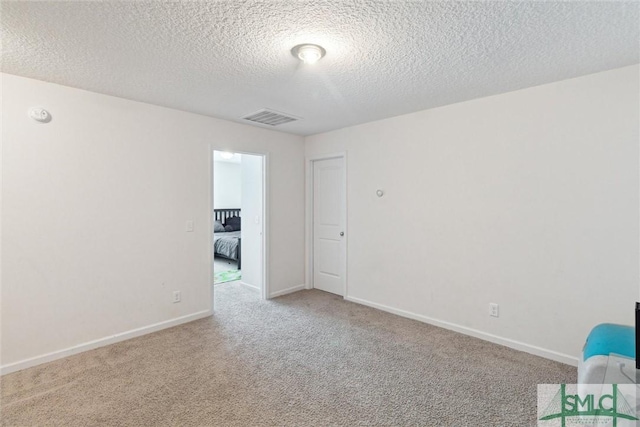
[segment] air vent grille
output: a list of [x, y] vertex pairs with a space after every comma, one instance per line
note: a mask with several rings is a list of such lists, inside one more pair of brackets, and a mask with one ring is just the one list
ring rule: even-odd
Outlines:
[[243, 117], [244, 120], [246, 120], [257, 123], [270, 126], [276, 126], [295, 121], [299, 120], [298, 118], [288, 115], [271, 110], [265, 109], [259, 111]]

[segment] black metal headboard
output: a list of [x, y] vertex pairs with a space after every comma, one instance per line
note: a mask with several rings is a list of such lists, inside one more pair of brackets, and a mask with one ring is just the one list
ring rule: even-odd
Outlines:
[[225, 224], [228, 218], [235, 217], [239, 217], [240, 215], [241, 209], [214, 209], [214, 219], [221, 222], [223, 224]]

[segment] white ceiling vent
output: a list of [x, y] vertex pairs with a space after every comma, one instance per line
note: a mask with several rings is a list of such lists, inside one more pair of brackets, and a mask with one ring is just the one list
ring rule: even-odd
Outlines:
[[242, 118], [249, 121], [265, 125], [272, 126], [276, 126], [295, 121], [299, 120], [299, 118], [293, 116], [267, 109], [263, 109], [261, 110], [243, 117]]

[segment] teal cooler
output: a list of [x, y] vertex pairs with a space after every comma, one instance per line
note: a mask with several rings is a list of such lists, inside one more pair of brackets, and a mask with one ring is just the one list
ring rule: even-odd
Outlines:
[[583, 348], [583, 353], [580, 359], [578, 369], [578, 384], [599, 384], [604, 382], [608, 359], [610, 354], [614, 354], [634, 359], [636, 354], [635, 349], [635, 327], [629, 326], [605, 323], [598, 325], [592, 329]]

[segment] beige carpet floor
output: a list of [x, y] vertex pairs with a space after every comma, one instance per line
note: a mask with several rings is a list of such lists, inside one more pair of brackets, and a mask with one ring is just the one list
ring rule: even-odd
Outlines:
[[319, 290], [303, 291], [269, 301], [260, 301], [257, 292], [235, 282], [216, 286], [216, 312], [215, 316], [1, 377], [2, 425], [9, 426], [155, 426], [534, 426], [536, 415], [536, 383], [576, 382], [575, 368], [348, 302]]

